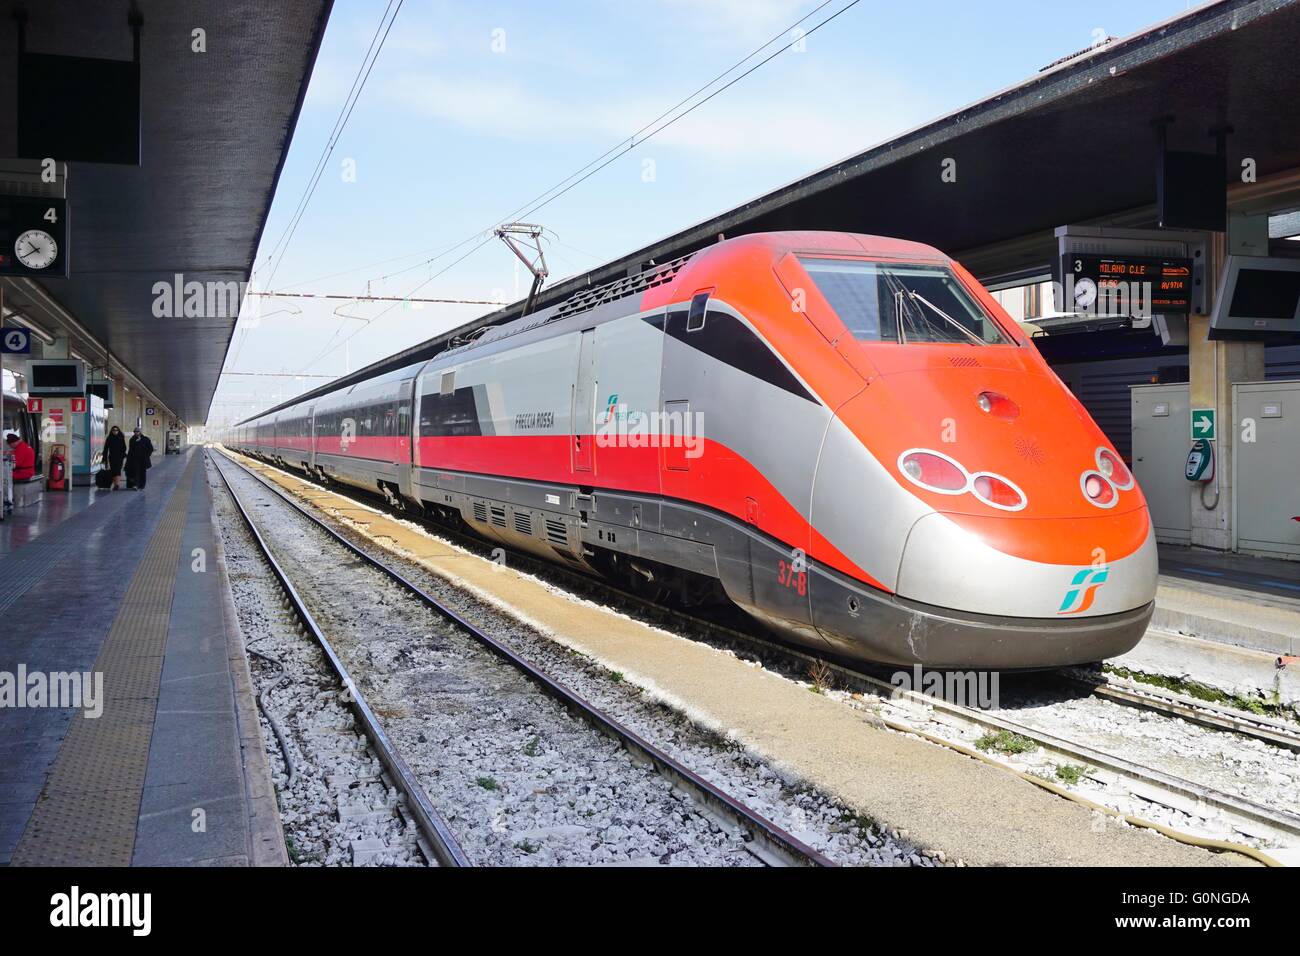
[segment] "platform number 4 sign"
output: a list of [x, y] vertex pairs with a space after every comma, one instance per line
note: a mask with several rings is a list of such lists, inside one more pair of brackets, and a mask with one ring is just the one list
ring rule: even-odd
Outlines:
[[1190, 421], [1190, 431], [1192, 440], [1207, 440], [1212, 441], [1216, 440], [1216, 410], [1212, 408], [1199, 408], [1191, 410]]
[[0, 340], [3, 352], [11, 354], [28, 354], [31, 350], [30, 334], [26, 329], [13, 327], [0, 329]]

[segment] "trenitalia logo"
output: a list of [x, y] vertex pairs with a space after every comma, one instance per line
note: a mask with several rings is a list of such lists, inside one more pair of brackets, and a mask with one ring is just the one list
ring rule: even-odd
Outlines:
[[612, 393], [609, 397], [602, 421], [603, 423], [613, 421], [617, 409], [619, 397], [618, 393]]
[[1085, 568], [1078, 571], [1074, 576], [1062, 602], [1058, 615], [1068, 615], [1081, 613], [1088, 610], [1093, 604], [1096, 592], [1108, 578], [1109, 568], [1104, 566]]

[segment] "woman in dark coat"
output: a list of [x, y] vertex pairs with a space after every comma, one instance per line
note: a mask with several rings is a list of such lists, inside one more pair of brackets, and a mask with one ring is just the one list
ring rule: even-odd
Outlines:
[[114, 491], [118, 486], [127, 454], [127, 449], [125, 436], [119, 427], [114, 424], [106, 438], [103, 453], [104, 459], [112, 479], [112, 487]]
[[144, 489], [147, 479], [147, 470], [151, 465], [150, 459], [153, 452], [153, 447], [149, 438], [143, 434], [140, 428], [136, 427], [128, 443], [128, 447], [125, 463], [125, 469], [128, 488]]

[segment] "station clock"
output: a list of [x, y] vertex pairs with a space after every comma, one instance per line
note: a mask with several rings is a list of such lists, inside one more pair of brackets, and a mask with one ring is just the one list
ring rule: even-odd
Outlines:
[[65, 199], [2, 195], [0, 199], [0, 275], [36, 277], [68, 277], [68, 207]]

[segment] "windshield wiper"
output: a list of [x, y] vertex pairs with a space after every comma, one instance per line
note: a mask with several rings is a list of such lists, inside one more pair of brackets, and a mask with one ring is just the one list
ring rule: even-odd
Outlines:
[[893, 293], [895, 304], [895, 316], [898, 339], [900, 344], [908, 344], [907, 325], [912, 322], [920, 335], [924, 335], [929, 326], [923, 314], [918, 314], [915, 310], [904, 307], [904, 299], [910, 299], [912, 294], [910, 290], [906, 289], [896, 277], [887, 270], [882, 269], [879, 274], [883, 277]]
[[938, 307], [915, 291], [907, 290], [910, 297], [923, 303], [945, 320], [967, 336], [977, 345], [982, 345], [986, 344], [984, 340], [961, 323], [954, 319]]
[[895, 310], [895, 319], [897, 332], [900, 344], [907, 344], [907, 339], [905, 327], [904, 307], [903, 302], [905, 294], [904, 290], [899, 289], [894, 292]]

